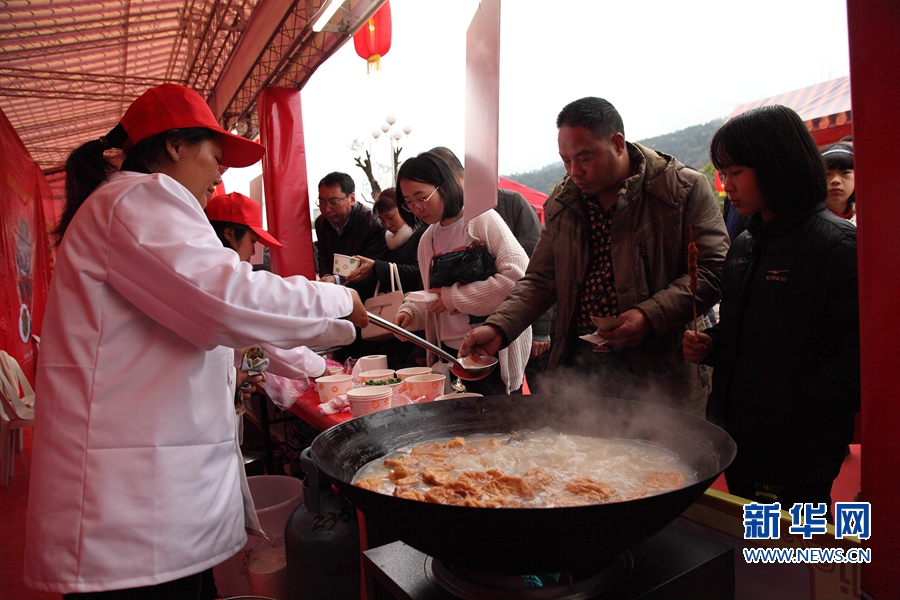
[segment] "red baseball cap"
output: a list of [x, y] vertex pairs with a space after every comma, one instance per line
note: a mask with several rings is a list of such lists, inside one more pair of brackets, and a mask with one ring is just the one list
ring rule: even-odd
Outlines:
[[214, 196], [208, 200], [205, 211], [209, 220], [235, 223], [247, 226], [258, 235], [260, 243], [270, 247], [282, 247], [281, 243], [262, 228], [262, 219], [260, 206], [254, 200], [236, 192], [228, 194]]
[[223, 151], [221, 165], [227, 167], [245, 167], [253, 164], [262, 158], [265, 148], [258, 143], [230, 133], [221, 128], [208, 105], [197, 92], [181, 85], [168, 83], [149, 89], [133, 101], [120, 122], [132, 145], [152, 135], [174, 129], [198, 127], [209, 129], [220, 134]]

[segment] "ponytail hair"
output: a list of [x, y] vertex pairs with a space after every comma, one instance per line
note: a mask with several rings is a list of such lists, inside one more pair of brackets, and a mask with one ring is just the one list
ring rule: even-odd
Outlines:
[[66, 202], [59, 222], [52, 232], [57, 246], [60, 244], [67, 228], [77, 211], [84, 202], [109, 175], [116, 170], [115, 166], [107, 160], [103, 153], [112, 148], [108, 140], [101, 138], [87, 142], [72, 152], [67, 159], [65, 165], [66, 180], [65, 185]]
[[[65, 186], [66, 202], [59, 222], [52, 232], [57, 246], [60, 244], [67, 228], [78, 210], [85, 201], [110, 174], [120, 169], [117, 158], [123, 156], [121, 150], [115, 150], [126, 146], [127, 134], [121, 124], [117, 126], [105, 136], [85, 143], [70, 154], [65, 164], [66, 182]], [[167, 142], [179, 140], [192, 144], [212, 139], [217, 135], [214, 131], [204, 128], [184, 128], [170, 130], [150, 136], [128, 149], [126, 158], [121, 164], [121, 170], [143, 173], [156, 173], [164, 157]]]

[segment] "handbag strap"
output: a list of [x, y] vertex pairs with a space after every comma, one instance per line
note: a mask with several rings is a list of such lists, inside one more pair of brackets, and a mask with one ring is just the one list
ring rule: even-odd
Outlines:
[[[394, 263], [390, 263], [392, 292], [397, 290], [403, 293], [402, 282], [400, 278], [398, 265]], [[394, 284], [396, 279], [396, 290]]]
[[[391, 284], [391, 293], [398, 290], [403, 294], [402, 284], [399, 273], [399, 269], [395, 263], [389, 263], [390, 278]], [[380, 280], [378, 280], [373, 297], [379, 295], [380, 289]]]

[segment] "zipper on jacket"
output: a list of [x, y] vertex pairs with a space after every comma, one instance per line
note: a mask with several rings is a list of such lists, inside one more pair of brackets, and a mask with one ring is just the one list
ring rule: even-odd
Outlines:
[[648, 257], [646, 242], [640, 242], [640, 254], [644, 265], [646, 282], [650, 298], [655, 294], [655, 292], [651, 281], [649, 255]]

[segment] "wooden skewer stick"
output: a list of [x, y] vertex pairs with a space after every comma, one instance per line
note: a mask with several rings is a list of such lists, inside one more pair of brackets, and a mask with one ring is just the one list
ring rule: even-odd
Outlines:
[[[694, 242], [692, 226], [689, 226], [689, 236], [688, 255], [687, 259], [690, 284], [690, 290], [692, 295], [693, 315], [693, 331], [698, 334], [698, 323], [696, 299], [696, 295], [698, 272], [697, 260], [698, 256], [698, 248]], [[697, 368], [698, 380], [701, 380], [700, 366], [697, 362]]]

